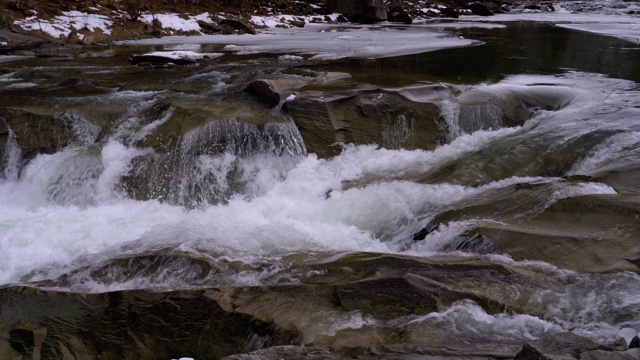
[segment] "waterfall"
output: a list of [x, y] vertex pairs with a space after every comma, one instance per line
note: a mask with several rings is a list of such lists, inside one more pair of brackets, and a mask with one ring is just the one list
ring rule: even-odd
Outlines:
[[4, 178], [11, 181], [17, 181], [20, 171], [20, 165], [22, 158], [22, 151], [19, 146], [17, 142], [16, 137], [12, 130], [8, 128], [7, 138], [3, 155], [3, 157], [0, 164], [3, 171]]
[[272, 178], [281, 179], [287, 171], [293, 167], [306, 152], [301, 136], [293, 122], [267, 123], [263, 128], [229, 118], [225, 118], [211, 121], [183, 135], [174, 149], [165, 153], [155, 153], [134, 159], [132, 170], [124, 179], [124, 184], [135, 199], [156, 199], [173, 204], [192, 207], [223, 202], [236, 195], [252, 197], [261, 193], [273, 183]]
[[414, 132], [414, 118], [408, 118], [404, 115], [400, 115], [393, 119], [391, 118], [384, 119], [382, 136], [383, 140], [383, 147], [390, 149], [399, 149], [407, 147], [412, 147], [412, 143]]
[[450, 98], [442, 101], [438, 103], [439, 107], [440, 107], [441, 115], [447, 125], [448, 139], [449, 143], [462, 134], [462, 131], [460, 127], [460, 105], [455, 98], [456, 97], [451, 96]]

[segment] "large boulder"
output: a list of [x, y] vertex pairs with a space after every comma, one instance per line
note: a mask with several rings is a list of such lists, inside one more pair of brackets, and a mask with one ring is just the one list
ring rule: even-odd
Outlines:
[[387, 20], [387, 12], [385, 4], [383, 0], [326, 0], [326, 6], [331, 12], [344, 14], [351, 21], [362, 23], [374, 23]]
[[425, 84], [399, 89], [384, 89], [371, 87], [355, 90], [331, 92], [309, 91], [301, 93], [294, 99], [285, 102], [285, 108], [296, 124], [303, 138], [308, 151], [316, 153], [319, 157], [330, 157], [338, 154], [340, 150], [332, 145], [337, 143], [370, 144], [374, 143], [387, 148], [432, 149], [447, 140], [447, 125], [440, 115], [439, 101], [449, 97], [449, 89], [441, 85], [433, 84]]

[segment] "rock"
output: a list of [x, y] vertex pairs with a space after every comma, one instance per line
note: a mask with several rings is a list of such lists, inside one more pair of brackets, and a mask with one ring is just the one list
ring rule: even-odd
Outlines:
[[0, 46], [0, 54], [6, 54], [12, 52], [23, 50], [31, 50], [49, 42], [48, 40], [41, 38], [28, 35], [19, 34], [5, 29], [0, 29], [0, 42], [5, 45]]
[[393, 2], [389, 4], [388, 13], [388, 21], [393, 22], [397, 22], [407, 24], [411, 24], [413, 20], [406, 10], [402, 7], [402, 3], [397, 2]]
[[580, 360], [635, 360], [640, 359], [640, 349], [630, 349], [625, 351], [613, 351], [597, 350], [585, 352], [580, 355]]
[[[323, 77], [329, 74], [320, 74], [314, 79], [305, 79], [298, 77], [283, 77], [275, 79], [267, 79], [255, 80], [248, 84], [244, 91], [272, 107], [277, 105], [296, 90], [311, 84], [316, 84], [324, 81]], [[278, 58], [278, 63], [297, 62], [304, 59], [300, 57], [284, 57], [282, 56]]]
[[224, 33], [225, 31], [226, 30], [222, 27], [212, 23], [208, 23], [204, 21], [200, 20], [197, 22], [200, 27], [201, 31], [206, 34], [215, 34]]
[[97, 294], [80, 294], [69, 292], [44, 291], [23, 287], [13, 287], [0, 289], [0, 355], [23, 356], [31, 355], [33, 359], [48, 359], [59, 358], [61, 354], [70, 359], [132, 359], [155, 358], [171, 359], [186, 356], [197, 358], [220, 358], [228, 355], [273, 345], [299, 343], [296, 332], [285, 331], [272, 324], [241, 313], [235, 312], [219, 302], [223, 300], [218, 292], [211, 290], [179, 291], [162, 293], [141, 290], [112, 292]]
[[517, 126], [521, 125], [538, 111], [542, 109], [552, 111], [564, 108], [573, 101], [575, 94], [572, 89], [564, 86], [541, 85], [523, 86], [508, 85], [498, 87], [472, 88], [460, 93], [457, 98], [460, 105], [460, 128], [468, 133], [481, 129], [509, 126]]
[[441, 9], [440, 8], [441, 13], [446, 17], [455, 18], [459, 18], [459, 12], [452, 8], [448, 7], [445, 8]]
[[348, 311], [358, 310], [379, 319], [392, 319], [404, 316], [425, 314], [442, 310], [456, 301], [464, 299], [473, 299], [483, 303], [484, 308], [496, 310], [501, 307], [491, 301], [484, 301], [480, 298], [471, 294], [453, 290], [441, 283], [413, 274], [408, 274], [401, 278], [385, 278], [360, 281], [338, 286], [336, 290], [337, 297], [342, 307]]
[[464, 8], [469, 9], [473, 14], [481, 16], [493, 16], [494, 14], [485, 4], [477, 2], [473, 2], [475, 3], [470, 3], [464, 6]]
[[301, 20], [293, 20], [295, 21], [291, 21], [288, 23], [294, 26], [299, 28], [303, 28], [306, 24], [305, 21]]
[[267, 80], [257, 80], [250, 83], [244, 90], [247, 93], [254, 96], [268, 105], [272, 107], [276, 106], [280, 103], [281, 99], [281, 95], [276, 89], [273, 83]]
[[639, 335], [635, 335], [637, 336], [633, 337], [631, 341], [630, 340], [629, 348], [631, 349], [636, 348], [640, 348], [640, 337]]
[[83, 50], [81, 45], [71, 44], [46, 43], [39, 46], [33, 50], [37, 57], [70, 57], [79, 52]]
[[446, 126], [440, 116], [440, 107], [436, 104], [449, 94], [449, 90], [441, 85], [418, 85], [418, 86], [396, 89], [383, 89], [370, 87], [365, 89], [336, 92], [309, 91], [301, 93], [294, 99], [286, 102], [284, 108], [290, 115], [299, 129], [309, 152], [313, 152], [322, 157], [329, 157], [339, 153], [339, 149], [332, 148], [332, 144], [339, 143], [369, 144], [374, 143], [387, 148], [432, 149], [446, 140]]
[[327, 0], [325, 5], [329, 10], [330, 12], [341, 13], [353, 22], [366, 23], [364, 24], [374, 23], [387, 20], [387, 11], [383, 0]]
[[[27, 160], [32, 158], [41, 153], [51, 154], [72, 143], [75, 139], [72, 127], [63, 120], [51, 115], [43, 115], [19, 109], [5, 109], [0, 109], [0, 118], [4, 118], [5, 122], [15, 135], [18, 144], [22, 150], [23, 157]], [[0, 147], [0, 153], [4, 153], [4, 147]]]
[[163, 65], [167, 64], [184, 65], [188, 65], [197, 63], [195, 59], [187, 58], [179, 58], [166, 56], [152, 55], [133, 55], [129, 57], [129, 62], [133, 65], [143, 66], [148, 65]]
[[[381, 350], [377, 358], [399, 352], [423, 354], [418, 348], [455, 359], [467, 356], [513, 358], [521, 346], [490, 344], [463, 345], [444, 328], [427, 331], [431, 323], [416, 327], [407, 315], [443, 310], [453, 303], [473, 304], [489, 313], [516, 313], [524, 311], [540, 318], [547, 306], [540, 306], [540, 312], [528, 301], [541, 290], [560, 293], [564, 290], [546, 272], [489, 262], [485, 259], [442, 255], [427, 258], [370, 253], [347, 253], [320, 259], [313, 255], [308, 259], [301, 259], [299, 253], [283, 260], [292, 265], [285, 270], [262, 277], [263, 286], [234, 286], [236, 274], [263, 274], [271, 265], [244, 264], [236, 261], [191, 256], [170, 247], [149, 253], [97, 261], [91, 257], [76, 259], [73, 270], [49, 280], [31, 281], [48, 277], [42, 268], [21, 280], [34, 286], [72, 288], [67, 292], [44, 291], [22, 287], [0, 288], [0, 357], [3, 349], [12, 349], [14, 356], [38, 348], [42, 359], [57, 358], [49, 354], [69, 351], [76, 358], [97, 358], [94, 352], [100, 349], [104, 359], [149, 358], [148, 354], [167, 359], [189, 356], [196, 358], [217, 358], [269, 346], [299, 344], [311, 346], [351, 346], [355, 353], [383, 345], [391, 345], [395, 350]], [[152, 288], [156, 284], [178, 283], [186, 287], [195, 286], [197, 290], [171, 291], [153, 290], [119, 291], [97, 294], [73, 292], [73, 288], [87, 284], [110, 285], [142, 280]], [[365, 319], [394, 319], [394, 321], [374, 321], [356, 329], [340, 326], [358, 314], [368, 315]], [[13, 336], [15, 346], [11, 348], [9, 332], [15, 329], [21, 330]], [[172, 272], [158, 272], [157, 268], [172, 268]]]
[[223, 19], [218, 23], [222, 26], [228, 26], [240, 32], [241, 33], [256, 34], [255, 28], [252, 26], [247, 24], [247, 23], [237, 20], [227, 19]]
[[521, 350], [516, 356], [514, 360], [543, 360], [547, 359], [568, 360], [582, 359], [581, 354], [589, 351], [601, 349], [601, 345], [589, 339], [570, 332], [565, 332], [546, 337], [533, 342], [526, 343]]
[[3, 117], [0, 117], [0, 136], [3, 135], [7, 135], [9, 132], [9, 127], [6, 121]]
[[423, 359], [470, 359], [481, 360], [513, 358], [518, 350], [518, 346], [497, 344], [452, 344], [444, 346], [387, 345], [382, 346], [278, 346], [252, 352], [248, 354], [234, 355], [225, 358], [222, 360], [279, 360], [283, 359], [292, 360], [328, 360], [355, 359], [380, 360], [389, 359], [400, 360]]
[[16, 51], [11, 51], [10, 55], [20, 56], [24, 56], [35, 57], [36, 55], [36, 53], [32, 51], [24, 50], [14, 50]]
[[456, 251], [460, 251], [478, 254], [496, 254], [501, 252], [497, 243], [492, 239], [487, 236], [477, 233], [469, 236], [465, 235], [460, 236], [452, 242], [446, 244], [441, 250], [445, 252]]
[[[539, 202], [534, 194], [549, 194], [562, 189], [569, 184], [562, 182], [554, 184], [541, 184], [528, 188], [514, 186], [499, 190], [492, 194], [487, 194], [480, 204], [468, 204], [457, 210], [453, 210], [437, 215], [435, 222], [440, 225], [455, 221], [484, 219], [487, 221], [467, 233], [474, 235], [479, 234], [492, 240], [500, 251], [508, 254], [517, 260], [532, 260], [549, 262], [559, 267], [576, 271], [592, 273], [623, 271], [640, 271], [640, 254], [637, 249], [637, 237], [640, 232], [640, 227], [634, 219], [640, 215], [640, 198], [632, 195], [596, 195], [572, 197], [559, 200], [551, 205]], [[524, 218], [515, 214], [526, 209], [541, 208], [540, 212]], [[455, 247], [459, 240], [454, 240], [451, 244], [445, 245]], [[618, 229], [625, 229], [622, 234]]]

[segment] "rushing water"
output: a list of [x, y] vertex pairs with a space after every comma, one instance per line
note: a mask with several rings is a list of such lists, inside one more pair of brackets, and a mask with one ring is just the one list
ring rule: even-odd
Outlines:
[[[0, 80], [3, 107], [39, 109], [50, 107], [71, 129], [74, 140], [60, 150], [27, 158], [10, 129], [2, 159], [3, 171], [0, 183], [0, 285], [26, 284], [82, 292], [98, 292], [125, 289], [167, 289], [299, 283], [301, 275], [289, 271], [292, 255], [314, 258], [352, 252], [373, 252], [427, 257], [443, 252], [463, 234], [481, 223], [532, 219], [562, 199], [590, 195], [636, 194], [640, 189], [633, 181], [620, 182], [610, 175], [633, 176], [640, 167], [640, 106], [638, 66], [638, 47], [620, 40], [537, 24], [516, 23], [506, 27], [463, 30], [465, 36], [485, 41], [488, 45], [377, 60], [347, 60], [310, 64], [313, 68], [348, 69], [356, 79], [395, 83], [398, 62], [409, 80], [451, 82], [476, 98], [491, 99], [491, 104], [454, 97], [439, 104], [449, 129], [448, 142], [431, 151], [397, 149], [413, 129], [411, 119], [401, 118], [385, 127], [385, 149], [372, 145], [347, 146], [341, 155], [326, 160], [306, 153], [302, 139], [291, 119], [277, 109], [260, 112], [265, 124], [253, 125], [227, 116], [195, 124], [178, 137], [158, 144], [143, 143], [183, 108], [166, 104], [167, 98], [197, 104], [245, 101], [247, 107], [256, 106], [245, 97], [229, 100], [247, 76], [244, 67], [263, 69], [274, 65], [271, 57], [237, 57], [212, 69], [200, 67], [175, 70], [144, 70], [143, 79], [120, 81], [138, 72], [110, 58], [76, 59], [69, 65], [56, 60], [26, 61], [24, 70], [10, 64]], [[307, 341], [349, 330], [377, 327], [404, 328], [413, 336], [423, 333], [446, 342], [516, 342], [563, 330], [574, 330], [601, 340], [611, 340], [625, 328], [640, 331], [640, 276], [630, 271], [605, 274], [576, 273], [541, 262], [516, 262], [507, 255], [482, 255], [484, 259], [542, 272], [565, 286], [563, 291], [543, 289], [527, 300], [530, 314], [489, 314], [472, 300], [461, 301], [440, 312], [382, 321], [356, 312], [317, 323]], [[175, 263], [151, 274], [124, 275], [108, 268], [109, 261], [163, 251], [247, 266], [231, 275], [194, 278], [192, 268]], [[524, 208], [500, 218], [489, 212], [473, 219], [442, 224], [419, 241], [413, 237], [430, 219], [449, 210], [483, 205], [494, 193], [527, 184], [544, 184]], [[91, 72], [100, 85], [87, 94], [80, 87], [56, 93], [56, 77], [86, 76]], [[522, 113], [528, 121], [504, 128], [506, 110]], [[591, 175], [591, 182], [568, 182], [562, 178], [569, 175]], [[610, 55], [594, 59], [584, 54], [584, 45]], [[463, 58], [485, 59], [476, 64], [460, 65]], [[121, 87], [109, 89], [107, 79], [121, 82]], [[368, 76], [369, 66], [376, 66], [375, 80]], [[527, 36], [529, 46], [512, 45]], [[546, 54], [533, 44], [550, 46]], [[95, 115], [91, 123], [82, 114]]]

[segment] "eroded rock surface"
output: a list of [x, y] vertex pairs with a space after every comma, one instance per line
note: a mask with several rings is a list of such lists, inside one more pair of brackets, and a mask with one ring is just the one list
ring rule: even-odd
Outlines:
[[322, 157], [329, 157], [337, 154], [339, 150], [331, 145], [338, 143], [369, 144], [374, 143], [388, 148], [431, 149], [446, 141], [446, 125], [440, 114], [440, 108], [436, 103], [448, 95], [449, 89], [440, 85], [418, 85], [414, 87], [398, 89], [382, 89], [368, 86], [360, 90], [329, 92], [309, 91], [300, 93], [295, 99], [286, 102], [286, 110], [293, 119], [301, 133], [309, 152], [313, 152]]

